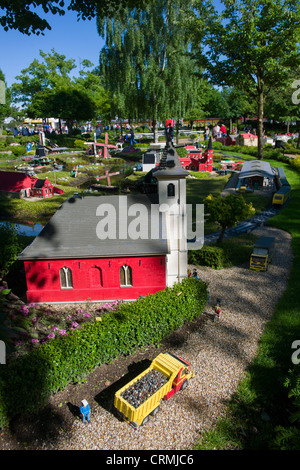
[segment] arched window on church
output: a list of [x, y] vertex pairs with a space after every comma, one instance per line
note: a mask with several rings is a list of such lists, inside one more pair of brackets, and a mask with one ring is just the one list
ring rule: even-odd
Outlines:
[[60, 278], [61, 288], [69, 288], [69, 289], [73, 288], [73, 284], [72, 273], [71, 269], [67, 267], [62, 267], [59, 272], [60, 274]]
[[130, 266], [124, 265], [120, 268], [120, 286], [132, 286], [132, 270]]
[[172, 183], [170, 183], [169, 185], [168, 183], [167, 192], [168, 197], [174, 197], [175, 195], [175, 185]]

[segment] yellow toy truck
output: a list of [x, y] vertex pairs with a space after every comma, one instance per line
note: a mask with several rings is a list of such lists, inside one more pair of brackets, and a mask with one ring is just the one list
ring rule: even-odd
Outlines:
[[175, 393], [186, 388], [190, 379], [194, 377], [194, 370], [191, 372], [191, 364], [182, 358], [169, 353], [161, 353], [154, 359], [149, 367], [135, 378], [115, 393], [114, 401], [114, 405], [121, 417], [126, 421], [135, 429], [144, 424], [148, 421], [150, 415], [154, 416], [159, 411], [159, 407], [161, 399], [168, 400]]
[[250, 269], [258, 271], [267, 271], [269, 263], [271, 262], [273, 256], [275, 239], [272, 237], [260, 237], [254, 246], [253, 251], [250, 258]]

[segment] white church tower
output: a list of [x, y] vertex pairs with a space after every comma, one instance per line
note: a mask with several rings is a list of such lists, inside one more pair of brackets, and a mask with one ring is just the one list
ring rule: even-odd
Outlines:
[[182, 167], [177, 152], [171, 142], [167, 142], [159, 165], [152, 173], [157, 180], [158, 186], [158, 200], [160, 211], [167, 213], [167, 229], [169, 244], [169, 253], [167, 256], [166, 277], [166, 285], [171, 287], [174, 283], [179, 282], [187, 276], [187, 225], [186, 202], [186, 178], [190, 173]]

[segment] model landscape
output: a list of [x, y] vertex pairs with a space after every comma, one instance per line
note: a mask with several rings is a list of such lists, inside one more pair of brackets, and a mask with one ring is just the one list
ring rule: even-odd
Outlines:
[[[39, 50], [38, 57], [7, 80], [12, 68], [18, 66], [19, 47], [13, 54], [15, 60], [1, 63], [0, 84], [0, 433], [0, 450], [77, 450], [136, 451], [167, 452], [159, 463], [184, 463], [187, 451], [193, 462], [198, 450], [294, 450], [299, 448], [299, 293], [299, 170], [300, 166], [299, 89], [299, 7], [288, 0], [255, 3], [244, 0], [233, 3], [166, 2], [149, 1], [146, 6], [122, 0], [118, 8], [110, 1], [100, 6], [78, 2], [71, 4], [84, 21], [97, 22], [97, 33], [104, 43], [95, 65], [81, 58], [77, 75], [75, 61], [55, 51]], [[39, 18], [35, 3], [25, 2], [24, 9], [6, 4], [0, 22], [4, 34], [13, 29], [25, 37], [46, 33], [53, 14], [63, 14], [65, 6], [42, 5], [47, 21]], [[87, 55], [99, 47], [91, 35]], [[167, 453], [181, 451], [176, 462]]]

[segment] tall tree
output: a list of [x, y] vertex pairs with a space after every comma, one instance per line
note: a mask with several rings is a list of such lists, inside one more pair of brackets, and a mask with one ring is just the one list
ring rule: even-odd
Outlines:
[[11, 87], [12, 94], [12, 98], [15, 103], [21, 103], [25, 106], [28, 105], [36, 94], [48, 89], [52, 89], [58, 86], [66, 86], [71, 83], [70, 72], [76, 68], [75, 61], [74, 59], [66, 59], [65, 55], [58, 54], [53, 48], [50, 53], [45, 53], [40, 49], [40, 55], [42, 58], [42, 62], [35, 58], [33, 61], [26, 69], [21, 70], [21, 74], [14, 78], [20, 82], [13, 83]]
[[124, 10], [116, 14], [112, 18], [98, 17], [97, 21], [99, 34], [106, 39], [106, 43], [100, 54], [100, 70], [103, 75], [105, 87], [110, 90], [113, 106], [112, 111], [122, 117], [126, 116], [132, 119], [144, 118], [152, 119], [156, 142], [157, 138], [157, 121], [172, 117], [178, 120], [183, 117], [192, 104], [193, 98], [193, 88], [195, 81], [195, 65], [190, 56], [190, 43], [184, 26], [186, 17], [191, 14], [192, 2], [181, 0], [157, 0], [148, 3], [143, 9]]
[[[224, 10], [219, 14], [209, 5], [211, 13], [208, 23], [208, 31], [204, 43], [206, 47], [204, 57], [208, 75], [213, 82], [222, 86], [236, 86], [246, 92], [248, 96], [256, 100], [258, 121], [258, 158], [263, 159], [263, 123], [265, 99], [269, 91], [286, 80], [291, 72], [299, 63], [300, 59], [299, 48], [300, 20], [300, 8], [299, 3], [292, 0], [223, 0]], [[195, 33], [195, 46], [199, 44], [197, 29], [197, 15], [193, 26]], [[203, 2], [199, 0], [197, 9], [200, 17], [203, 10]]]
[[2, 128], [4, 121], [4, 119], [10, 115], [10, 92], [7, 88], [4, 74], [0, 68], [0, 135], [2, 135]]
[[63, 55], [59, 54], [53, 49], [47, 54], [40, 50], [41, 61], [35, 59], [27, 68], [22, 70], [20, 75], [15, 78], [21, 83], [14, 83], [11, 87], [13, 98], [15, 103], [22, 103], [25, 108], [27, 107], [27, 113], [29, 117], [53, 117], [67, 120], [69, 132], [72, 132], [72, 121], [104, 117], [108, 114], [110, 107], [107, 95], [102, 85], [102, 80], [96, 70], [90, 71], [93, 65], [90, 61], [84, 59], [81, 63], [81, 69], [79, 73], [79, 77], [71, 77], [70, 73], [76, 68], [75, 59], [68, 59]]
[[[296, 121], [299, 135], [297, 147], [300, 147], [300, 101], [298, 97], [300, 86], [300, 80], [296, 79], [300, 76], [300, 70], [295, 72], [288, 82], [284, 84], [281, 88], [273, 88], [266, 101], [266, 114], [269, 119], [287, 123], [287, 132], [289, 132], [289, 127], [291, 122]], [[298, 90], [294, 91], [296, 87]]]
[[33, 99], [27, 110], [28, 117], [35, 118], [42, 116], [50, 116], [60, 120], [65, 120], [67, 124], [69, 134], [72, 134], [73, 125], [74, 121], [90, 120], [96, 117], [95, 101], [84, 91], [75, 85], [64, 88], [50, 90], [46, 90], [37, 94]]

